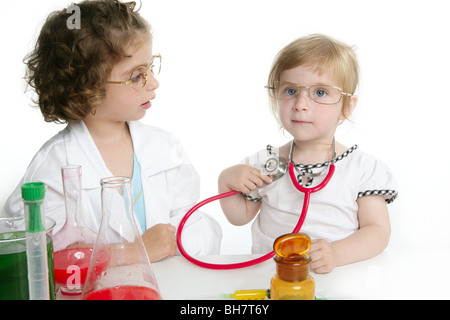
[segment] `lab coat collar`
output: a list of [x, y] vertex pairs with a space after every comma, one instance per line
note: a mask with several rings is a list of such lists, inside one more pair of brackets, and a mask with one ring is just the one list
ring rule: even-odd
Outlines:
[[88, 130], [83, 121], [71, 123], [69, 124], [64, 131], [64, 140], [68, 165], [82, 165], [82, 184], [84, 189], [89, 189], [100, 188], [100, 180], [103, 178], [113, 176], [113, 175], [107, 167]]
[[[179, 151], [179, 146], [177, 140], [172, 136], [157, 128], [145, 125], [137, 121], [133, 121], [128, 123], [133, 142], [135, 154], [141, 166], [142, 176], [150, 176], [177, 166], [185, 161]], [[67, 156], [67, 165], [81, 165], [83, 174], [82, 182], [83, 188], [87, 189], [100, 188], [100, 181], [102, 178], [114, 176], [107, 167], [86, 126], [83, 121], [73, 123], [70, 123], [64, 131], [64, 139]]]
[[176, 167], [183, 163], [187, 163], [190, 161], [184, 157], [184, 152], [182, 152], [180, 143], [174, 136], [156, 127], [146, 125], [138, 121], [128, 122], [128, 123], [133, 142], [134, 150], [137, 159], [141, 167], [142, 175], [145, 176], [150, 176]]

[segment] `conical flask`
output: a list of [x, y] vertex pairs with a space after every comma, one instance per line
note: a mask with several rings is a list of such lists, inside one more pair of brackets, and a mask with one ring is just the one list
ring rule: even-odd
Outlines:
[[102, 197], [102, 221], [93, 252], [86, 282], [82, 296], [83, 300], [161, 300], [160, 291], [141, 237], [136, 224], [136, 219], [133, 212], [133, 201], [131, 179], [123, 177], [113, 177], [101, 179]]
[[83, 224], [81, 217], [81, 191], [82, 167], [77, 165], [75, 166], [65, 166], [61, 169], [64, 193], [66, 214], [66, 220], [64, 226], [53, 237], [54, 250], [55, 282], [59, 287], [60, 293], [68, 295], [78, 295], [82, 293], [82, 288], [85, 282], [92, 252], [97, 235], [95, 232]]

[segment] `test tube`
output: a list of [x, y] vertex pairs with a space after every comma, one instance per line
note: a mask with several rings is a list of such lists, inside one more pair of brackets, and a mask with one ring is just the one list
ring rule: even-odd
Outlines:
[[47, 240], [42, 207], [45, 194], [45, 185], [42, 183], [30, 183], [22, 185], [22, 196], [24, 204], [26, 223], [26, 245], [29, 291], [29, 300], [49, 300], [50, 296], [48, 272], [47, 251]]

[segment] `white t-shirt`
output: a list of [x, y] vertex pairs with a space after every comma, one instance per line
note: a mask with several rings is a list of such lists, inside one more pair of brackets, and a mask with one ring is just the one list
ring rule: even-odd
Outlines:
[[[397, 187], [395, 179], [389, 168], [376, 158], [363, 152], [355, 145], [344, 153], [336, 158], [335, 165], [336, 170], [330, 181], [322, 190], [311, 194], [309, 209], [300, 232], [306, 233], [313, 239], [322, 239], [332, 242], [345, 238], [357, 231], [359, 227], [358, 218], [358, 206], [356, 200], [360, 197], [375, 194], [384, 195], [387, 203], [392, 202], [397, 196]], [[298, 191], [291, 182], [288, 172], [283, 177], [259, 189], [256, 194], [262, 201], [260, 211], [252, 226], [252, 253], [262, 254], [273, 250], [273, 242], [278, 236], [292, 232], [299, 219], [303, 204], [304, 194]], [[326, 165], [316, 164], [311, 171], [318, 172], [324, 170], [324, 174], [314, 178], [310, 187], [318, 185], [325, 177], [328, 172]]]

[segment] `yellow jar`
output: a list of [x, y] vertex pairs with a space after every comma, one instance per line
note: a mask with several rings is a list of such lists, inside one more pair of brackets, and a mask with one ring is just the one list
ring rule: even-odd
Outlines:
[[272, 300], [314, 300], [315, 294], [315, 283], [313, 278], [309, 273], [309, 269], [311, 260], [310, 256], [305, 253], [309, 250], [310, 244], [310, 237], [302, 233], [284, 235], [275, 240], [274, 247], [276, 254], [274, 258], [277, 273], [272, 278], [271, 283], [270, 296]]

